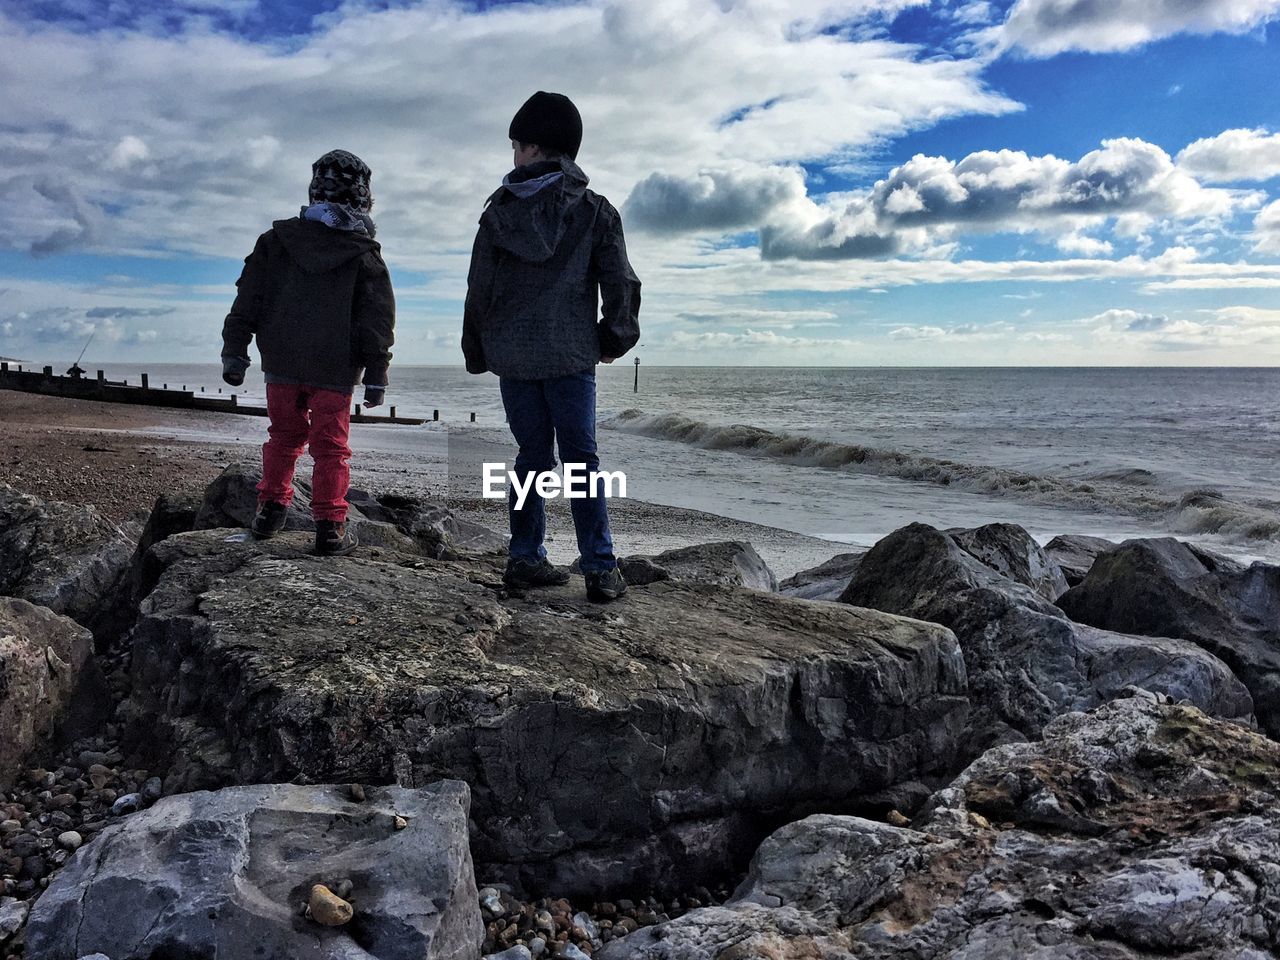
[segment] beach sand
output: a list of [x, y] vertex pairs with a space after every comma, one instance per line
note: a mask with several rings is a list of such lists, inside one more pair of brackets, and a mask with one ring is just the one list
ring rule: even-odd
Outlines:
[[[0, 481], [39, 497], [93, 505], [115, 520], [144, 517], [160, 494], [198, 493], [230, 462], [257, 462], [266, 432], [266, 419], [228, 414], [141, 407], [4, 392], [0, 409]], [[610, 501], [610, 518], [619, 555], [653, 554], [682, 546], [720, 540], [743, 540], [751, 543], [780, 579], [829, 559], [848, 547], [804, 535], [697, 511], [627, 499]], [[446, 445], [414, 444], [414, 452], [397, 452], [397, 435], [378, 425], [353, 427], [352, 485], [375, 492], [394, 492], [444, 500], [462, 516], [505, 532], [506, 512], [503, 501], [448, 497]], [[559, 500], [549, 502], [547, 549], [552, 561], [566, 565], [578, 556], [568, 504]], [[309, 476], [311, 464], [306, 456], [299, 463], [300, 476]], [[466, 433], [452, 435], [449, 444], [466, 443]]]

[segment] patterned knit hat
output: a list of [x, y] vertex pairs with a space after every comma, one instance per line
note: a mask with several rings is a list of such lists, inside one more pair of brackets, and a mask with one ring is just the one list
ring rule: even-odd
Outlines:
[[345, 150], [332, 150], [318, 159], [312, 166], [313, 176], [309, 188], [309, 203], [329, 202], [347, 205], [360, 212], [369, 213], [373, 203], [370, 184], [371, 170], [360, 158]]

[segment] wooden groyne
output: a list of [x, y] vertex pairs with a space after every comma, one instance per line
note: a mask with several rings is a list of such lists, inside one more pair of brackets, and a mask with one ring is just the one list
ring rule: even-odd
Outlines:
[[[11, 363], [3, 362], [0, 366], [0, 388], [49, 396], [170, 408], [208, 411], [266, 417], [267, 407], [239, 403], [236, 395], [214, 396], [183, 389], [179, 390], [169, 389], [167, 383], [158, 388], [151, 387], [148, 373], [141, 374], [141, 383], [136, 385], [106, 379], [101, 369], [93, 378], [83, 375], [56, 376], [48, 365], [38, 372], [12, 368]], [[352, 423], [418, 425], [425, 423], [423, 419], [396, 416], [396, 407], [389, 407], [390, 415], [369, 415], [357, 404], [353, 407]]]

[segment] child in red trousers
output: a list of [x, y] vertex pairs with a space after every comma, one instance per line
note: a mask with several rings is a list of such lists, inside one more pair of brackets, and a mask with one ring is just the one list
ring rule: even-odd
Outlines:
[[388, 271], [375, 241], [369, 166], [351, 153], [335, 149], [313, 163], [308, 205], [294, 218], [278, 221], [258, 239], [237, 284], [238, 292], [223, 329], [223, 379], [234, 387], [242, 384], [249, 364], [248, 345], [255, 335], [266, 383], [269, 422], [258, 508], [250, 528], [255, 537], [267, 539], [282, 530], [293, 494], [292, 481], [297, 459], [308, 445], [313, 459], [312, 510], [316, 525], [316, 551], [325, 555], [346, 555], [356, 547], [356, 537], [346, 524], [350, 458], [349, 435], [351, 403], [355, 385], [364, 383], [364, 407], [376, 407], [384, 401], [393, 338], [395, 305]]

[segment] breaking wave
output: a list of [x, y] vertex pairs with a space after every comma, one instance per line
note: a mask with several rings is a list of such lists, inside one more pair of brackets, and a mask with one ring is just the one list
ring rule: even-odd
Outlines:
[[1171, 528], [1183, 533], [1215, 534], [1238, 539], [1280, 541], [1280, 513], [1267, 507], [1232, 501], [1213, 489], [1181, 493], [1159, 489], [1151, 472], [1135, 468], [1083, 479], [1028, 473], [989, 465], [982, 465], [772, 431], [750, 425], [715, 425], [674, 414], [649, 414], [633, 407], [601, 422], [602, 427], [643, 436], [688, 444], [707, 449], [762, 457], [803, 466], [837, 469], [951, 487], [977, 493], [1122, 514], [1151, 520], [1160, 519]]

